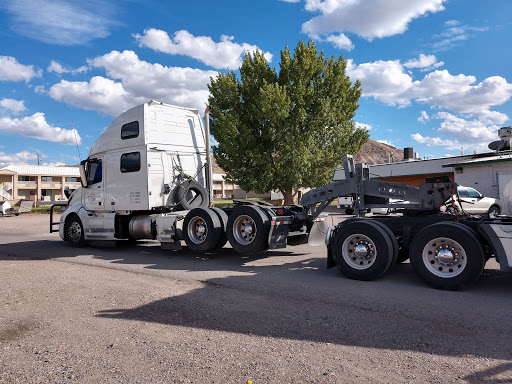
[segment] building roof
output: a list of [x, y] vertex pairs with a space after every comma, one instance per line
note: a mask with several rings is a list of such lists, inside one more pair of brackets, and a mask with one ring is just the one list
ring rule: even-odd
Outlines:
[[80, 176], [80, 172], [78, 167], [61, 167], [49, 166], [27, 165], [10, 165], [0, 170], [1, 171], [7, 170], [15, 173], [21, 175], [33, 175], [56, 176], [63, 176], [78, 177]]
[[470, 159], [466, 160], [452, 163], [444, 164], [443, 167], [459, 167], [477, 165], [488, 163], [494, 163], [512, 161], [512, 154], [495, 154], [497, 155]]
[[16, 172], [11, 171], [5, 168], [1, 169], [0, 170], [0, 175], [16, 175]]

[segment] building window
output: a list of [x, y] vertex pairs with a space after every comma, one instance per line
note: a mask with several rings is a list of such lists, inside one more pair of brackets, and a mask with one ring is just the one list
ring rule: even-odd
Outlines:
[[121, 136], [122, 140], [134, 138], [138, 137], [139, 133], [139, 123], [138, 121], [134, 121], [123, 125], [121, 129]]
[[73, 183], [80, 182], [80, 178], [76, 177], [67, 177], [66, 176], [65, 181], [69, 183]]
[[128, 153], [121, 155], [120, 169], [122, 173], [137, 172], [140, 170], [141, 165], [140, 152], [131, 152], [133, 153]]
[[18, 175], [18, 181], [30, 181], [30, 176], [26, 176]]
[[54, 179], [50, 176], [41, 176], [41, 181], [44, 182], [52, 182], [53, 180]]

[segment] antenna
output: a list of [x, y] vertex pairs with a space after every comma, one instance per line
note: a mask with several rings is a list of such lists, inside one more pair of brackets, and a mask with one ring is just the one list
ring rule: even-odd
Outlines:
[[81, 157], [78, 143], [77, 136], [77, 132], [74, 125], [74, 121], [72, 121], [73, 131], [74, 131], [75, 141], [77, 148], [79, 159], [81, 163]]
[[37, 153], [37, 161], [38, 167], [40, 164], [40, 155], [38, 151]]

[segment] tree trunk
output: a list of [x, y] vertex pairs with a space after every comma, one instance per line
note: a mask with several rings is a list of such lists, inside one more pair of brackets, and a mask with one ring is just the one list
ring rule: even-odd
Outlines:
[[284, 205], [290, 205], [294, 204], [294, 198], [293, 189], [290, 189], [282, 192], [284, 197]]

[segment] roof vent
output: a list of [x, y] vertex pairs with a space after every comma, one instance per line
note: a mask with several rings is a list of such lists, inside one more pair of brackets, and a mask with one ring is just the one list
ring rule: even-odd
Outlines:
[[497, 141], [491, 142], [488, 146], [489, 149], [498, 151], [505, 150], [510, 150], [511, 148], [512, 134], [512, 127], [503, 127], [498, 130], [498, 135], [501, 140]]

